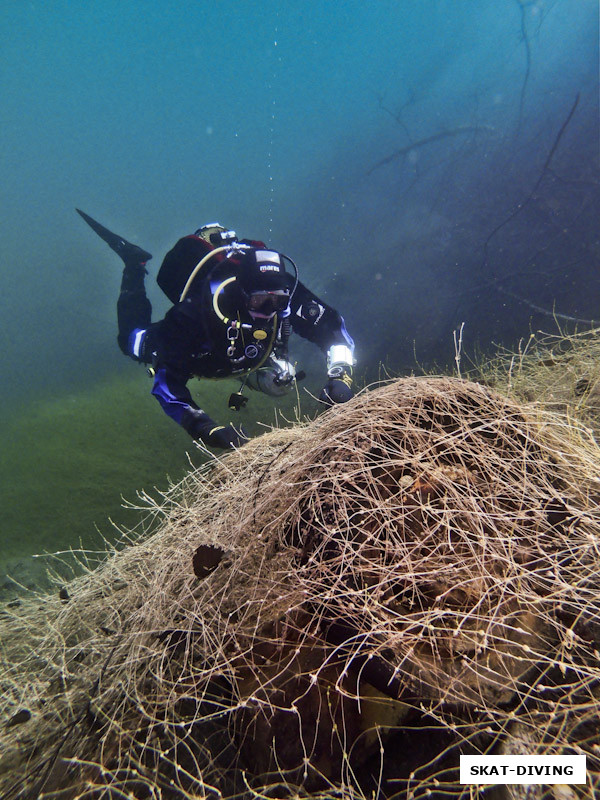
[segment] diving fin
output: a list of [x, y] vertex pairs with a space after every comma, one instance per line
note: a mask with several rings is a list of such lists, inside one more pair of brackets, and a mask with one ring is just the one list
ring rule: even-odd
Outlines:
[[121, 237], [113, 233], [81, 210], [76, 209], [77, 212], [87, 223], [109, 246], [123, 261], [126, 265], [131, 264], [144, 264], [152, 258], [152, 255], [136, 245], [129, 243]]

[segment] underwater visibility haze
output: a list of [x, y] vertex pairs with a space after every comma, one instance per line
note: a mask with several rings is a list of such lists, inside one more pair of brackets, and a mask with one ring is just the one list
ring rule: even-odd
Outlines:
[[[153, 401], [143, 369], [123, 358], [116, 345], [116, 306], [122, 263], [75, 213], [75, 206], [153, 254], [146, 283], [157, 320], [169, 306], [154, 281], [163, 256], [177, 239], [213, 219], [289, 254], [299, 266], [301, 280], [341, 312], [355, 341], [359, 380], [377, 379], [381, 364], [397, 375], [424, 365], [453, 363], [453, 333], [462, 326], [464, 351], [514, 345], [533, 330], [586, 325], [600, 318], [600, 220], [598, 108], [598, 3], [594, 0], [442, 0], [309, 3], [298, 0], [255, 2], [90, 2], [83, 5], [53, 0], [3, 4], [1, 21], [3, 229], [0, 244], [2, 343], [2, 566], [27, 583], [31, 576], [30, 553], [101, 547], [102, 536], [115, 537], [110, 521], [135, 520], [121, 503], [179, 476], [200, 455]], [[192, 386], [199, 403], [220, 418], [227, 417], [226, 397], [235, 386], [201, 382]], [[316, 348], [297, 347], [311, 390], [324, 380], [324, 360]], [[249, 425], [274, 421], [274, 405], [255, 396], [237, 419]], [[301, 410], [314, 411], [314, 403], [301, 386]]]

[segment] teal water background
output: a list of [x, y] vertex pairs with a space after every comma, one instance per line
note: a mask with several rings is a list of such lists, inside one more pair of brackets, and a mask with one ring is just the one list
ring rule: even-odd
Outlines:
[[[512, 342], [549, 322], [548, 309], [582, 320], [599, 316], [598, 168], [598, 5], [596, 0], [427, 0], [314, 2], [142, 2], [138, 1], [0, 3], [2, 234], [0, 238], [2, 410], [2, 561], [27, 572], [30, 553], [97, 545], [100, 535], [114, 536], [108, 517], [129, 524], [121, 502], [186, 470], [189, 442], [152, 400], [143, 370], [124, 359], [116, 347], [115, 308], [121, 263], [75, 214], [76, 206], [154, 254], [147, 283], [157, 320], [168, 307], [153, 280], [162, 258], [177, 238], [216, 218], [243, 236], [261, 238], [295, 258], [304, 281], [341, 311], [356, 342], [359, 371], [367, 381], [377, 375], [381, 361], [399, 374], [415, 366], [414, 352], [422, 362], [452, 362], [452, 331], [465, 321], [465, 342], [485, 347], [496, 341]], [[195, 384], [199, 402], [223, 422], [230, 418], [223, 399], [233, 387]], [[323, 380], [324, 359], [314, 348], [299, 347], [310, 388]], [[273, 420], [273, 406], [253, 399], [244, 421]]]

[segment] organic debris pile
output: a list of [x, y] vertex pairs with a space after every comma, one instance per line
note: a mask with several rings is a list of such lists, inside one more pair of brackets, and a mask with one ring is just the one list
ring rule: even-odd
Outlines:
[[573, 334], [546, 334], [539, 332], [522, 341], [516, 352], [501, 352], [491, 361], [479, 366], [475, 372], [477, 378], [520, 401], [534, 402], [547, 409], [561, 412], [577, 418], [592, 429], [597, 439], [600, 435], [600, 329], [596, 328]]
[[58, 595], [27, 600], [1, 613], [3, 725], [0, 742], [0, 792], [4, 798], [152, 798], [345, 796], [417, 797], [459, 796], [458, 755], [484, 753], [586, 754], [589, 783], [567, 791], [592, 798], [600, 786], [600, 530], [598, 448], [559, 417], [534, 418], [524, 407], [477, 384], [450, 378], [409, 378], [378, 387], [304, 425], [268, 433], [174, 487], [153, 513], [165, 515], [159, 531], [111, 555], [102, 567], [72, 582]]

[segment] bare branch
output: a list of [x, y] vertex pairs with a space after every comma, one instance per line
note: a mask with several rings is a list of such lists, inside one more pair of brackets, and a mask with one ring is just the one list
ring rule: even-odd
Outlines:
[[561, 139], [573, 116], [577, 107], [580, 96], [578, 93], [572, 106], [555, 139], [533, 188], [522, 202], [518, 204], [514, 211], [493, 229], [487, 238], [483, 246], [483, 257], [480, 269], [483, 270], [487, 263], [488, 251], [489, 244], [495, 235], [510, 222], [530, 203], [546, 175]]
[[487, 126], [460, 126], [453, 129], [445, 130], [411, 143], [399, 149], [390, 155], [376, 163], [366, 174], [370, 174], [378, 168], [408, 154], [409, 152], [426, 146], [432, 143], [448, 138], [469, 133], [486, 132], [494, 132], [494, 128]]

